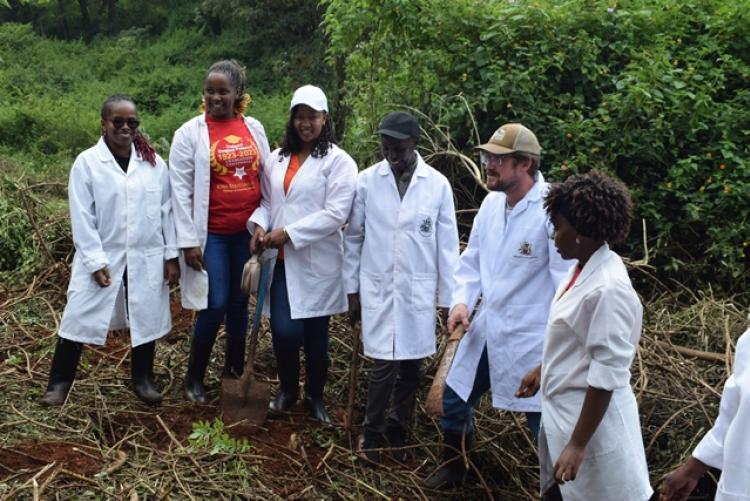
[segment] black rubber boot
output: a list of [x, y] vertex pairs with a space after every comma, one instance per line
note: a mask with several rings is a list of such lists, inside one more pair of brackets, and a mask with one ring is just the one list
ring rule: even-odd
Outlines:
[[75, 374], [82, 350], [83, 344], [62, 338], [58, 336], [54, 354], [46, 393], [40, 400], [40, 404], [48, 406], [58, 406], [64, 403], [75, 378]]
[[407, 441], [407, 432], [402, 428], [393, 424], [389, 424], [386, 430], [386, 435], [393, 459], [399, 462], [404, 463], [411, 459], [410, 451], [405, 448]]
[[381, 464], [382, 460], [381, 448], [384, 446], [382, 434], [375, 431], [365, 430], [363, 434], [360, 448], [361, 458], [367, 461], [371, 465]]
[[237, 378], [241, 376], [244, 370], [245, 356], [246, 340], [245, 336], [231, 336], [227, 335], [225, 341], [225, 360], [222, 375], [225, 377], [232, 377]]
[[329, 359], [316, 359], [310, 360], [306, 359], [305, 405], [309, 412], [311, 417], [321, 422], [324, 427], [329, 428], [333, 426], [331, 419], [326, 410], [322, 400], [323, 396], [323, 392], [327, 378], [328, 368], [330, 364]]
[[277, 363], [277, 370], [280, 383], [278, 391], [275, 397], [269, 404], [269, 410], [274, 413], [279, 413], [287, 411], [296, 403], [298, 394], [299, 374], [299, 353], [297, 350], [291, 351], [283, 353], [276, 353]]
[[206, 403], [206, 390], [203, 382], [213, 346], [213, 341], [208, 343], [199, 341], [194, 338], [192, 338], [191, 350], [185, 382], [185, 392], [188, 400], [199, 403]]
[[467, 472], [465, 465], [462, 451], [469, 452], [473, 439], [473, 434], [466, 435], [464, 444], [462, 444], [463, 435], [459, 433], [449, 432], [445, 432], [443, 438], [442, 464], [425, 482], [425, 487], [435, 490], [450, 489], [462, 485]]
[[153, 369], [155, 350], [155, 341], [152, 341], [132, 348], [131, 353], [131, 373], [134, 392], [139, 399], [145, 403], [150, 404], [157, 404], [161, 402], [162, 396], [155, 386], [154, 381]]

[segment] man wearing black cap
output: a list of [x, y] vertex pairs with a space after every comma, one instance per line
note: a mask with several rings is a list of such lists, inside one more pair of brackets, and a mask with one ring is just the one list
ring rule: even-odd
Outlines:
[[[526, 413], [530, 430], [537, 437], [541, 413], [540, 397], [520, 398], [516, 391], [527, 372], [541, 363], [543, 340], [551, 301], [558, 285], [564, 278], [572, 263], [562, 259], [550, 238], [551, 226], [543, 206], [543, 198], [548, 186], [539, 171], [541, 148], [534, 133], [520, 123], [502, 125], [486, 143], [477, 147], [487, 178], [486, 184], [491, 193], [484, 200], [474, 220], [468, 244], [460, 258], [448, 326], [451, 333], [460, 322], [467, 331], [460, 343], [447, 379], [443, 402], [444, 413], [440, 421], [444, 441], [442, 466], [428, 479], [427, 486], [434, 489], [455, 486], [462, 482], [466, 471], [462, 453], [470, 448], [473, 436], [473, 408], [486, 391], [491, 391], [493, 408]], [[470, 325], [469, 319], [476, 307], [476, 313]]]
[[[344, 281], [349, 300], [350, 319], [353, 325], [361, 316], [364, 351], [374, 362], [371, 370], [361, 450], [368, 461], [380, 462], [380, 449], [387, 444], [396, 449], [393, 456], [398, 460], [405, 460], [402, 448], [405, 444], [423, 359], [435, 353], [435, 312], [439, 306], [445, 319], [453, 290], [453, 278], [458, 257], [458, 237], [451, 185], [445, 177], [427, 164], [415, 150], [420, 131], [416, 118], [407, 113], [395, 112], [384, 117], [379, 131], [384, 160], [361, 172], [345, 237]], [[386, 420], [386, 413], [390, 400], [392, 409]]]

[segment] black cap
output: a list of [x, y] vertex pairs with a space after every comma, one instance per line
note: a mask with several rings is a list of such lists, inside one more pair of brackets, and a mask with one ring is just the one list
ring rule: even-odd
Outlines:
[[387, 114], [382, 122], [377, 132], [378, 134], [388, 136], [400, 140], [411, 138], [418, 139], [420, 135], [420, 130], [419, 125], [415, 117], [408, 113], [398, 111]]

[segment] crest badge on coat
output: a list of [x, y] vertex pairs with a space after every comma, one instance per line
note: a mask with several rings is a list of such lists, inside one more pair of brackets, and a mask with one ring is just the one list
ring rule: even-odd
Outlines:
[[519, 254], [523, 256], [531, 256], [533, 251], [531, 243], [528, 241], [523, 241], [520, 245], [518, 249]]
[[419, 224], [419, 231], [422, 236], [427, 237], [431, 236], [433, 231], [433, 223], [432, 218], [428, 216], [422, 220]]

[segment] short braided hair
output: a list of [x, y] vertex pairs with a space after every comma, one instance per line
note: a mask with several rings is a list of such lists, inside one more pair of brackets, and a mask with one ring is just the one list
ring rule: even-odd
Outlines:
[[585, 174], [572, 175], [563, 182], [551, 186], [544, 200], [544, 207], [551, 220], [558, 215], [564, 216], [580, 235], [591, 238], [603, 240], [613, 245], [624, 242], [629, 232], [632, 210], [632, 203], [627, 187], [620, 181], [596, 171], [591, 171]]

